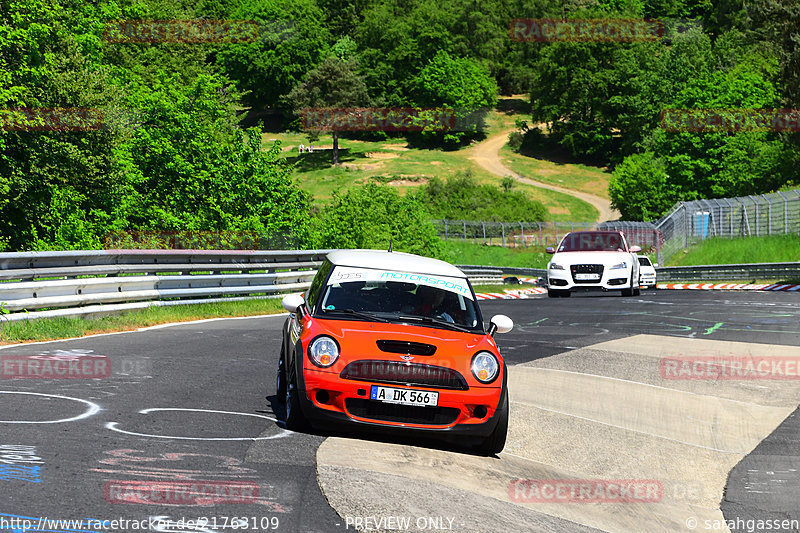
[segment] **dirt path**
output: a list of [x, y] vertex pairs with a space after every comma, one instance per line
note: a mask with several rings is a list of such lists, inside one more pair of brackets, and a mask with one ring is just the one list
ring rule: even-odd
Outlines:
[[504, 165], [498, 151], [507, 143], [508, 134], [515, 130], [509, 129], [489, 137], [484, 141], [473, 147], [473, 154], [469, 157], [483, 168], [491, 173], [501, 177], [510, 176], [520, 182], [546, 189], [570, 195], [590, 204], [599, 211], [598, 222], [619, 219], [620, 213], [612, 208], [609, 200], [587, 193], [561, 187], [533, 180], [518, 174]]

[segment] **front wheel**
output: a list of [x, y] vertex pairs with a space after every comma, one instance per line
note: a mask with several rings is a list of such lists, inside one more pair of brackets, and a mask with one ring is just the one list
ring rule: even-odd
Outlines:
[[504, 448], [506, 442], [509, 418], [509, 405], [508, 394], [506, 391], [505, 397], [498, 422], [492, 433], [477, 446], [477, 451], [483, 455], [490, 456], [501, 452]]
[[302, 410], [299, 395], [301, 392], [297, 385], [297, 379], [294, 375], [287, 384], [285, 396], [285, 427], [290, 430], [295, 431], [303, 431], [309, 429], [309, 424]]
[[279, 402], [284, 402], [286, 398], [286, 391], [287, 387], [285, 362], [284, 350], [282, 346], [277, 370], [276, 383], [276, 396]]

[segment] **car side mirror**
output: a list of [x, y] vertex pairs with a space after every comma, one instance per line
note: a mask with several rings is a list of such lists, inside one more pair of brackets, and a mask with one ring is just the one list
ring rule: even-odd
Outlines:
[[302, 295], [296, 293], [294, 294], [289, 294], [283, 297], [282, 302], [282, 307], [291, 313], [297, 313], [301, 307], [306, 303]]
[[553, 247], [547, 247], [545, 251], [549, 254], [554, 254], [555, 252], [555, 248]]
[[654, 263], [653, 266], [655, 267], [659, 267], [659, 264], [658, 263]]
[[488, 332], [489, 335], [494, 336], [495, 333], [507, 333], [513, 329], [513, 321], [509, 317], [499, 314], [492, 317], [490, 321], [490, 326]]
[[630, 247], [630, 252], [635, 253], [641, 252], [641, 247], [637, 246], [633, 245], [635, 246]]

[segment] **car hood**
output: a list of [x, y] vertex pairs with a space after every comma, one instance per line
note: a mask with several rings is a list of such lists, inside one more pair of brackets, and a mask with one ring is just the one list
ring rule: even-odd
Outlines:
[[390, 343], [387, 350], [386, 342], [382, 349], [377, 341], [393, 341], [418, 343], [437, 347], [432, 355], [413, 355], [413, 362], [434, 365], [449, 366], [466, 372], [473, 355], [482, 350], [488, 350], [498, 354], [494, 338], [486, 334], [460, 332], [428, 327], [389, 323], [364, 322], [352, 320], [313, 319], [308, 325], [313, 330], [314, 335], [323, 334], [333, 337], [340, 344], [341, 358], [331, 369], [339, 372], [347, 362], [357, 359], [382, 359], [400, 361], [405, 354]]
[[625, 252], [608, 252], [603, 251], [599, 252], [561, 252], [554, 255], [551, 261], [563, 266], [578, 264], [595, 264], [612, 265], [625, 261], [630, 264], [632, 262], [631, 253]]

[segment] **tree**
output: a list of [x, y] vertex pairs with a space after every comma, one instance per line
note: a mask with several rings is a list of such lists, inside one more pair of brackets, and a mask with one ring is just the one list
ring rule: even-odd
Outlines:
[[420, 254], [428, 256], [438, 256], [441, 251], [436, 231], [423, 205], [412, 195], [400, 196], [396, 189], [389, 186], [369, 183], [363, 186], [353, 188], [341, 194], [335, 193], [331, 205], [321, 212], [316, 221], [315, 246], [319, 248], [371, 248], [388, 249], [391, 237], [394, 250]]
[[487, 71], [472, 59], [451, 57], [447, 52], [440, 51], [426, 64], [412, 81], [412, 97], [415, 105], [426, 107], [453, 109], [455, 116], [456, 129], [443, 131], [435, 129], [423, 130], [423, 135], [433, 139], [441, 137], [444, 142], [454, 144], [482, 129], [484, 117], [488, 110], [496, 104], [498, 88], [496, 83]]
[[620, 212], [623, 220], [649, 221], [656, 219], [673, 205], [681, 196], [680, 192], [669, 181], [669, 177], [666, 172], [664, 162], [656, 157], [652, 152], [630, 155], [619, 165], [615, 169], [609, 184], [609, 194], [612, 201], [612, 206]]
[[[369, 101], [366, 84], [358, 72], [354, 60], [346, 60], [330, 55], [319, 65], [307, 73], [301, 82], [287, 95], [286, 100], [298, 115], [302, 114], [303, 110], [313, 109], [350, 108], [366, 105]], [[332, 131], [333, 139], [333, 165], [339, 165], [338, 141], [340, 126], [329, 122], [320, 127]]]
[[221, 46], [216, 60], [227, 75], [237, 81], [239, 89], [245, 91], [244, 102], [257, 109], [278, 108], [281, 104], [281, 100], [326, 54], [331, 37], [324, 23], [324, 14], [314, 0], [252, 0], [242, 3], [231, 15], [232, 19], [255, 20], [260, 26], [259, 38], [252, 42]]

